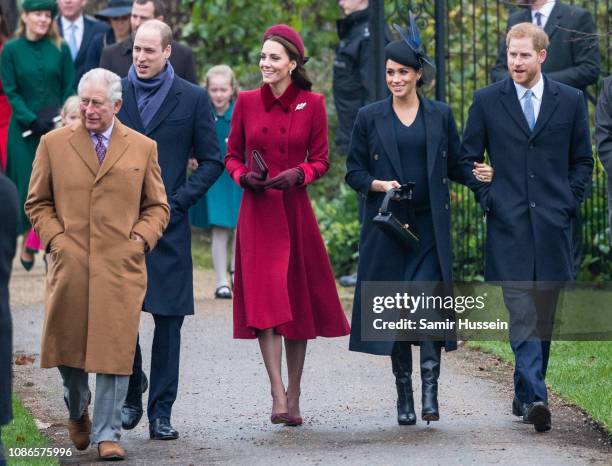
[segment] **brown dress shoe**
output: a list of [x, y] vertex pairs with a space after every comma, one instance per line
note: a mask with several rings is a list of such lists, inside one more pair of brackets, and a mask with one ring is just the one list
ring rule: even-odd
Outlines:
[[87, 406], [82, 416], [77, 420], [69, 420], [68, 427], [70, 438], [77, 450], [86, 450], [90, 443], [90, 437], [92, 424], [88, 412], [88, 406]]
[[98, 444], [98, 451], [100, 459], [107, 461], [119, 461], [125, 459], [125, 450], [120, 446], [118, 442], [108, 441], [103, 441]]

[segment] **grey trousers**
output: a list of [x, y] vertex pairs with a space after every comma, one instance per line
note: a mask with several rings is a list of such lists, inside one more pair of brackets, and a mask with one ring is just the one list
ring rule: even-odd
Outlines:
[[[121, 409], [127, 393], [129, 376], [124, 376], [104, 374], [96, 374], [96, 385], [92, 427], [91, 443], [95, 445], [103, 441], [119, 441], [121, 434]], [[64, 388], [64, 398], [69, 411], [69, 417], [74, 420], [79, 419], [82, 415], [91, 398], [91, 394], [88, 382], [88, 373], [81, 369], [64, 366], [59, 366], [58, 368], [62, 376]]]

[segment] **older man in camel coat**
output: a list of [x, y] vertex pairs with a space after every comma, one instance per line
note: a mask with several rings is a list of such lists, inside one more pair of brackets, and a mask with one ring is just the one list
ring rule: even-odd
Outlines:
[[[70, 436], [77, 449], [86, 449], [90, 442], [97, 445], [101, 459], [122, 459], [125, 453], [118, 443], [121, 431], [121, 408], [127, 392], [147, 279], [144, 254], [156, 245], [169, 219], [169, 208], [157, 158], [156, 142], [124, 126], [115, 116], [122, 104], [120, 78], [109, 70], [95, 69], [84, 75], [79, 85], [81, 122], [53, 131], [42, 138], [35, 159], [25, 210], [48, 252], [48, 268], [41, 364], [44, 368], [59, 367], [64, 383], [64, 395], [70, 414], [69, 428]], [[88, 385], [88, 373], [97, 373], [93, 423], [93, 433], [87, 410], [91, 397]]]

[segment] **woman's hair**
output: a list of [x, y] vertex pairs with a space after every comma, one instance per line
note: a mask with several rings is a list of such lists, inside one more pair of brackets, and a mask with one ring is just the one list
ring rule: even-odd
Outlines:
[[64, 103], [61, 109], [60, 115], [63, 117], [71, 113], [79, 111], [80, 104], [80, 100], [77, 95], [73, 95], [68, 97]]
[[312, 82], [309, 78], [304, 66], [304, 62], [295, 46], [290, 42], [282, 37], [273, 35], [267, 38], [266, 40], [274, 41], [282, 45], [291, 60], [295, 61], [298, 64], [291, 74], [292, 80], [299, 88], [310, 91], [312, 87]]
[[239, 85], [233, 71], [229, 66], [224, 64], [222, 64], [211, 67], [206, 74], [205, 85], [208, 89], [209, 85], [209, 81], [212, 76], [221, 76], [229, 80], [231, 84], [232, 90], [232, 100], [235, 100], [237, 98], [239, 91]]
[[[58, 49], [61, 49], [61, 44], [63, 40], [60, 35], [58, 29], [56, 21], [52, 18], [49, 28], [46, 35]], [[26, 26], [22, 16], [19, 16], [19, 22], [18, 27], [15, 33], [16, 37], [25, 37], [26, 33]], [[23, 11], [22, 15], [27, 14], [32, 12]]]

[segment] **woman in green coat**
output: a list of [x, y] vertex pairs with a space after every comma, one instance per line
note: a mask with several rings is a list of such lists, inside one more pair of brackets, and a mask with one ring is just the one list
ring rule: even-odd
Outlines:
[[[31, 228], [23, 209], [27, 194], [34, 156], [41, 136], [54, 128], [54, 120], [65, 99], [74, 92], [74, 67], [69, 48], [61, 39], [53, 18], [56, 13], [56, 0], [25, 0], [22, 5], [23, 11], [15, 38], [5, 43], [2, 52], [0, 66], [2, 84], [13, 111], [9, 125], [6, 174], [15, 184], [18, 190], [21, 209], [21, 222], [19, 233], [26, 233]], [[22, 263], [28, 271], [33, 265], [34, 257], [31, 251], [26, 251], [24, 246], [21, 256]]]

